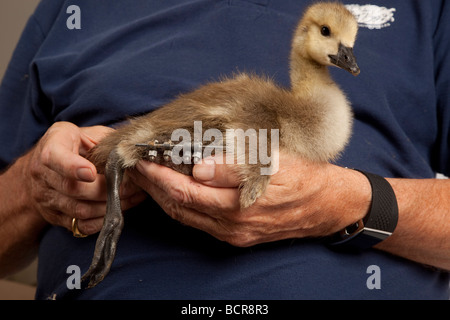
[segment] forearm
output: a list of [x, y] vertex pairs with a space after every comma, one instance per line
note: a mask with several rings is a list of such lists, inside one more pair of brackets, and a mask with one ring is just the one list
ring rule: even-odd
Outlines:
[[25, 171], [27, 166], [28, 156], [24, 156], [16, 161], [10, 168], [0, 175], [0, 216], [0, 278], [5, 276], [24, 267], [36, 257], [40, 235], [47, 224], [37, 211], [31, 207], [29, 197], [29, 190], [27, 190], [25, 180], [30, 178]]
[[[392, 186], [397, 198], [399, 209], [399, 220], [393, 235], [376, 246], [376, 248], [416, 262], [446, 270], [450, 270], [450, 180], [424, 179], [387, 179]], [[350, 170], [334, 166], [328, 166], [329, 171], [327, 183], [328, 187], [324, 189], [324, 196], [310, 208], [327, 208], [321, 212], [328, 212], [328, 220], [333, 221], [333, 217], [340, 216], [342, 220], [346, 220], [345, 224], [349, 225], [357, 221], [367, 214], [370, 197], [370, 188], [366, 177], [354, 170]], [[340, 221], [334, 221], [333, 224], [342, 230]], [[331, 234], [337, 230], [331, 230]]]
[[400, 179], [388, 179], [394, 189], [397, 199], [399, 207], [399, 219], [397, 227], [392, 236], [377, 246], [377, 248], [414, 261], [446, 270], [450, 270], [450, 180], [422, 180]]

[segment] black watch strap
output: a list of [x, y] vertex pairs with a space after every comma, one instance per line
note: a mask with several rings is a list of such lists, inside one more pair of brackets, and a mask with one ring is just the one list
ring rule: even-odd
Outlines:
[[336, 247], [352, 247], [360, 249], [366, 249], [370, 248], [389, 237], [394, 231], [397, 225], [398, 219], [398, 206], [395, 194], [389, 182], [381, 176], [363, 171], [357, 170], [366, 176], [371, 185], [372, 191], [372, 196], [371, 205], [368, 214], [361, 220], [349, 226], [340, 232], [334, 235], [330, 239], [329, 244]]

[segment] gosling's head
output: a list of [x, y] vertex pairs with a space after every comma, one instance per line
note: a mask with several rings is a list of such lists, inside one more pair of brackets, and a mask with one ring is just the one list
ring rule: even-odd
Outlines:
[[310, 6], [306, 11], [298, 26], [293, 42], [293, 59], [298, 55], [305, 59], [312, 60], [321, 65], [328, 66], [336, 66], [348, 71], [354, 75], [358, 75], [360, 71], [353, 53], [353, 48], [356, 38], [358, 29], [358, 25], [356, 20], [352, 13], [341, 4], [333, 2], [320, 2]]

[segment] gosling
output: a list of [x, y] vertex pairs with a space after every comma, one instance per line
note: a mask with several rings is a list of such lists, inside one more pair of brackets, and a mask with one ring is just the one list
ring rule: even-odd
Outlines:
[[[182, 128], [188, 130], [194, 137], [194, 121], [202, 121], [203, 130], [213, 128], [225, 133], [227, 129], [279, 129], [279, 150], [316, 162], [332, 161], [343, 151], [351, 135], [352, 127], [352, 113], [350, 105], [345, 95], [329, 75], [328, 66], [336, 66], [356, 75], [360, 73], [353, 51], [358, 29], [356, 19], [341, 3], [320, 3], [308, 7], [298, 25], [293, 38], [290, 59], [290, 70], [291, 86], [290, 90], [279, 87], [271, 80], [243, 73], [219, 82], [207, 84], [192, 92], [180, 96], [172, 102], [146, 115], [136, 118], [106, 137], [92, 149], [88, 157], [96, 166], [99, 172], [105, 174], [107, 183], [107, 210], [102, 229], [98, 237], [91, 266], [81, 280], [90, 280], [87, 287], [94, 287], [107, 275], [114, 259], [116, 248], [124, 223], [120, 205], [119, 190], [124, 170], [135, 166], [137, 162], [144, 159], [167, 166], [185, 174], [192, 174], [193, 163], [187, 162], [175, 165], [170, 156], [174, 146], [170, 138], [175, 130]], [[261, 164], [240, 164], [233, 167], [240, 178], [240, 207], [245, 208], [251, 206], [264, 192], [270, 180], [270, 175], [261, 175]], [[184, 160], [190, 153], [185, 151]], [[224, 146], [231, 142], [225, 139]]]

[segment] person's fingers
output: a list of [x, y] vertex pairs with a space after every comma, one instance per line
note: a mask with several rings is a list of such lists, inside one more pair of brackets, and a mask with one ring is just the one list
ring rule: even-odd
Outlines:
[[[84, 201], [75, 200], [68, 197], [59, 196], [57, 201], [48, 204], [48, 209], [46, 213], [46, 220], [52, 224], [66, 227], [70, 231], [72, 227], [72, 221], [75, 217], [78, 221], [78, 228], [80, 232], [87, 235], [94, 234], [101, 230], [106, 212], [106, 202]], [[123, 212], [135, 206], [143, 201], [147, 198], [147, 194], [142, 191], [128, 198], [121, 201], [121, 208]]]
[[40, 149], [39, 160], [43, 165], [65, 177], [70, 179], [88, 182], [94, 182], [97, 171], [94, 165], [79, 154], [79, 150], [81, 142], [81, 138], [79, 128], [72, 124], [66, 123], [57, 123], [50, 128], [40, 143]]
[[[104, 216], [99, 218], [88, 219], [82, 220], [77, 220], [77, 223], [78, 231], [85, 235], [92, 235], [98, 233], [102, 228], [104, 220]], [[67, 217], [68, 218], [66, 224], [68, 225], [67, 229], [72, 232], [72, 224], [73, 218]]]
[[[48, 211], [54, 212], [58, 212], [59, 214], [66, 215], [72, 218], [83, 219], [90, 219], [104, 216], [106, 211], [106, 201], [89, 201], [77, 200], [67, 196], [59, 194], [55, 191], [49, 191], [46, 193], [46, 197], [53, 196], [53, 197], [46, 200], [45, 206]], [[49, 223], [55, 224], [59, 224], [61, 222], [57, 220], [53, 220]], [[58, 218], [52, 217], [56, 219]]]
[[[247, 224], [248, 220], [242, 219], [242, 212], [236, 211], [228, 213], [216, 214], [211, 214], [211, 207], [202, 209], [210, 209], [203, 211], [182, 205], [176, 201], [164, 190], [152, 183], [148, 183], [148, 191], [154, 199], [169, 216], [183, 224], [203, 231], [222, 241], [225, 241], [235, 246], [242, 247], [247, 247], [261, 242], [265, 242], [278, 239], [279, 235], [276, 231], [272, 231], [267, 234], [262, 234], [261, 229], [262, 227], [259, 222], [255, 220], [256, 226]], [[261, 235], [265, 237], [262, 241]], [[294, 234], [293, 232], [288, 234]]]
[[40, 202], [41, 213], [45, 220], [51, 224], [65, 227], [69, 230], [71, 230], [71, 224], [73, 217], [81, 220], [103, 219], [106, 208], [106, 202], [84, 201], [76, 200], [61, 194], [54, 190], [50, 189], [47, 189], [42, 193], [41, 198], [36, 199]]
[[79, 149], [80, 155], [85, 156], [89, 150], [100, 142], [102, 138], [103, 138], [115, 130], [111, 128], [104, 126], [93, 126], [91, 127], [84, 127], [80, 128], [81, 134], [81, 143]]
[[227, 212], [239, 210], [239, 192], [237, 188], [219, 188], [207, 186], [198, 182], [192, 177], [179, 173], [169, 168], [153, 163], [146, 161], [139, 161], [136, 167], [138, 173], [130, 171], [130, 177], [132, 177], [133, 181], [155, 198], [151, 191], [151, 184], [155, 184], [158, 188], [163, 190], [172, 199], [179, 205], [195, 209], [202, 212], [207, 212], [211, 214], [223, 214]]
[[101, 141], [100, 140], [109, 134], [115, 131], [113, 128], [104, 126], [96, 125], [98, 126], [82, 127], [80, 128], [81, 132], [86, 135], [86, 136], [92, 143], [97, 144]]
[[[104, 175], [97, 175], [95, 180], [92, 182], [84, 182], [76, 180], [62, 176], [58, 173], [49, 169], [44, 169], [43, 176], [45, 176], [45, 182], [47, 186], [57, 191], [62, 194], [77, 200], [104, 201], [106, 200], [106, 183]], [[133, 194], [129, 194], [129, 196]]]
[[[104, 175], [97, 175], [94, 182], [82, 182], [64, 177], [53, 171], [47, 168], [42, 175], [46, 177], [46, 185], [51, 188], [65, 195], [78, 200], [101, 201], [106, 201], [107, 193], [106, 180]], [[121, 185], [120, 194], [120, 199], [126, 199], [134, 196], [137, 194], [143, 192], [141, 188], [135, 184], [125, 175], [124, 179]]]
[[[81, 155], [86, 155], [104, 136], [114, 130], [109, 128], [100, 126], [80, 128], [69, 122], [58, 122], [51, 126], [30, 153], [27, 170], [30, 176], [30, 198], [36, 208], [48, 223], [65, 227], [71, 230], [74, 217], [79, 221], [79, 230], [87, 235], [99, 231], [106, 211], [107, 188], [104, 175], [97, 174], [95, 166]], [[148, 195], [125, 177], [120, 193], [121, 199], [121, 206], [123, 211], [133, 207], [144, 200]]]
[[70, 179], [88, 182], [92, 182], [95, 180], [96, 170], [94, 165], [84, 158], [76, 154], [66, 151], [68, 150], [52, 147], [48, 147], [42, 151], [42, 161], [45, 166], [54, 171], [65, 177]]
[[195, 165], [193, 169], [193, 177], [198, 181], [206, 185], [216, 187], [239, 187], [239, 178], [235, 170], [233, 170], [233, 166], [225, 164], [217, 164], [213, 157], [202, 160], [203, 161]]
[[183, 224], [206, 232], [221, 240], [225, 241], [229, 233], [227, 231], [219, 219], [217, 219], [211, 215], [192, 208], [187, 207], [174, 200], [169, 194], [154, 183], [148, 183], [147, 191], [163, 210], [172, 218]]
[[[120, 199], [126, 199], [134, 196], [139, 193], [143, 192], [142, 188], [135, 184], [131, 178], [130, 180], [128, 169], [124, 174], [122, 182], [120, 186]], [[103, 174], [102, 177], [104, 178]]]

